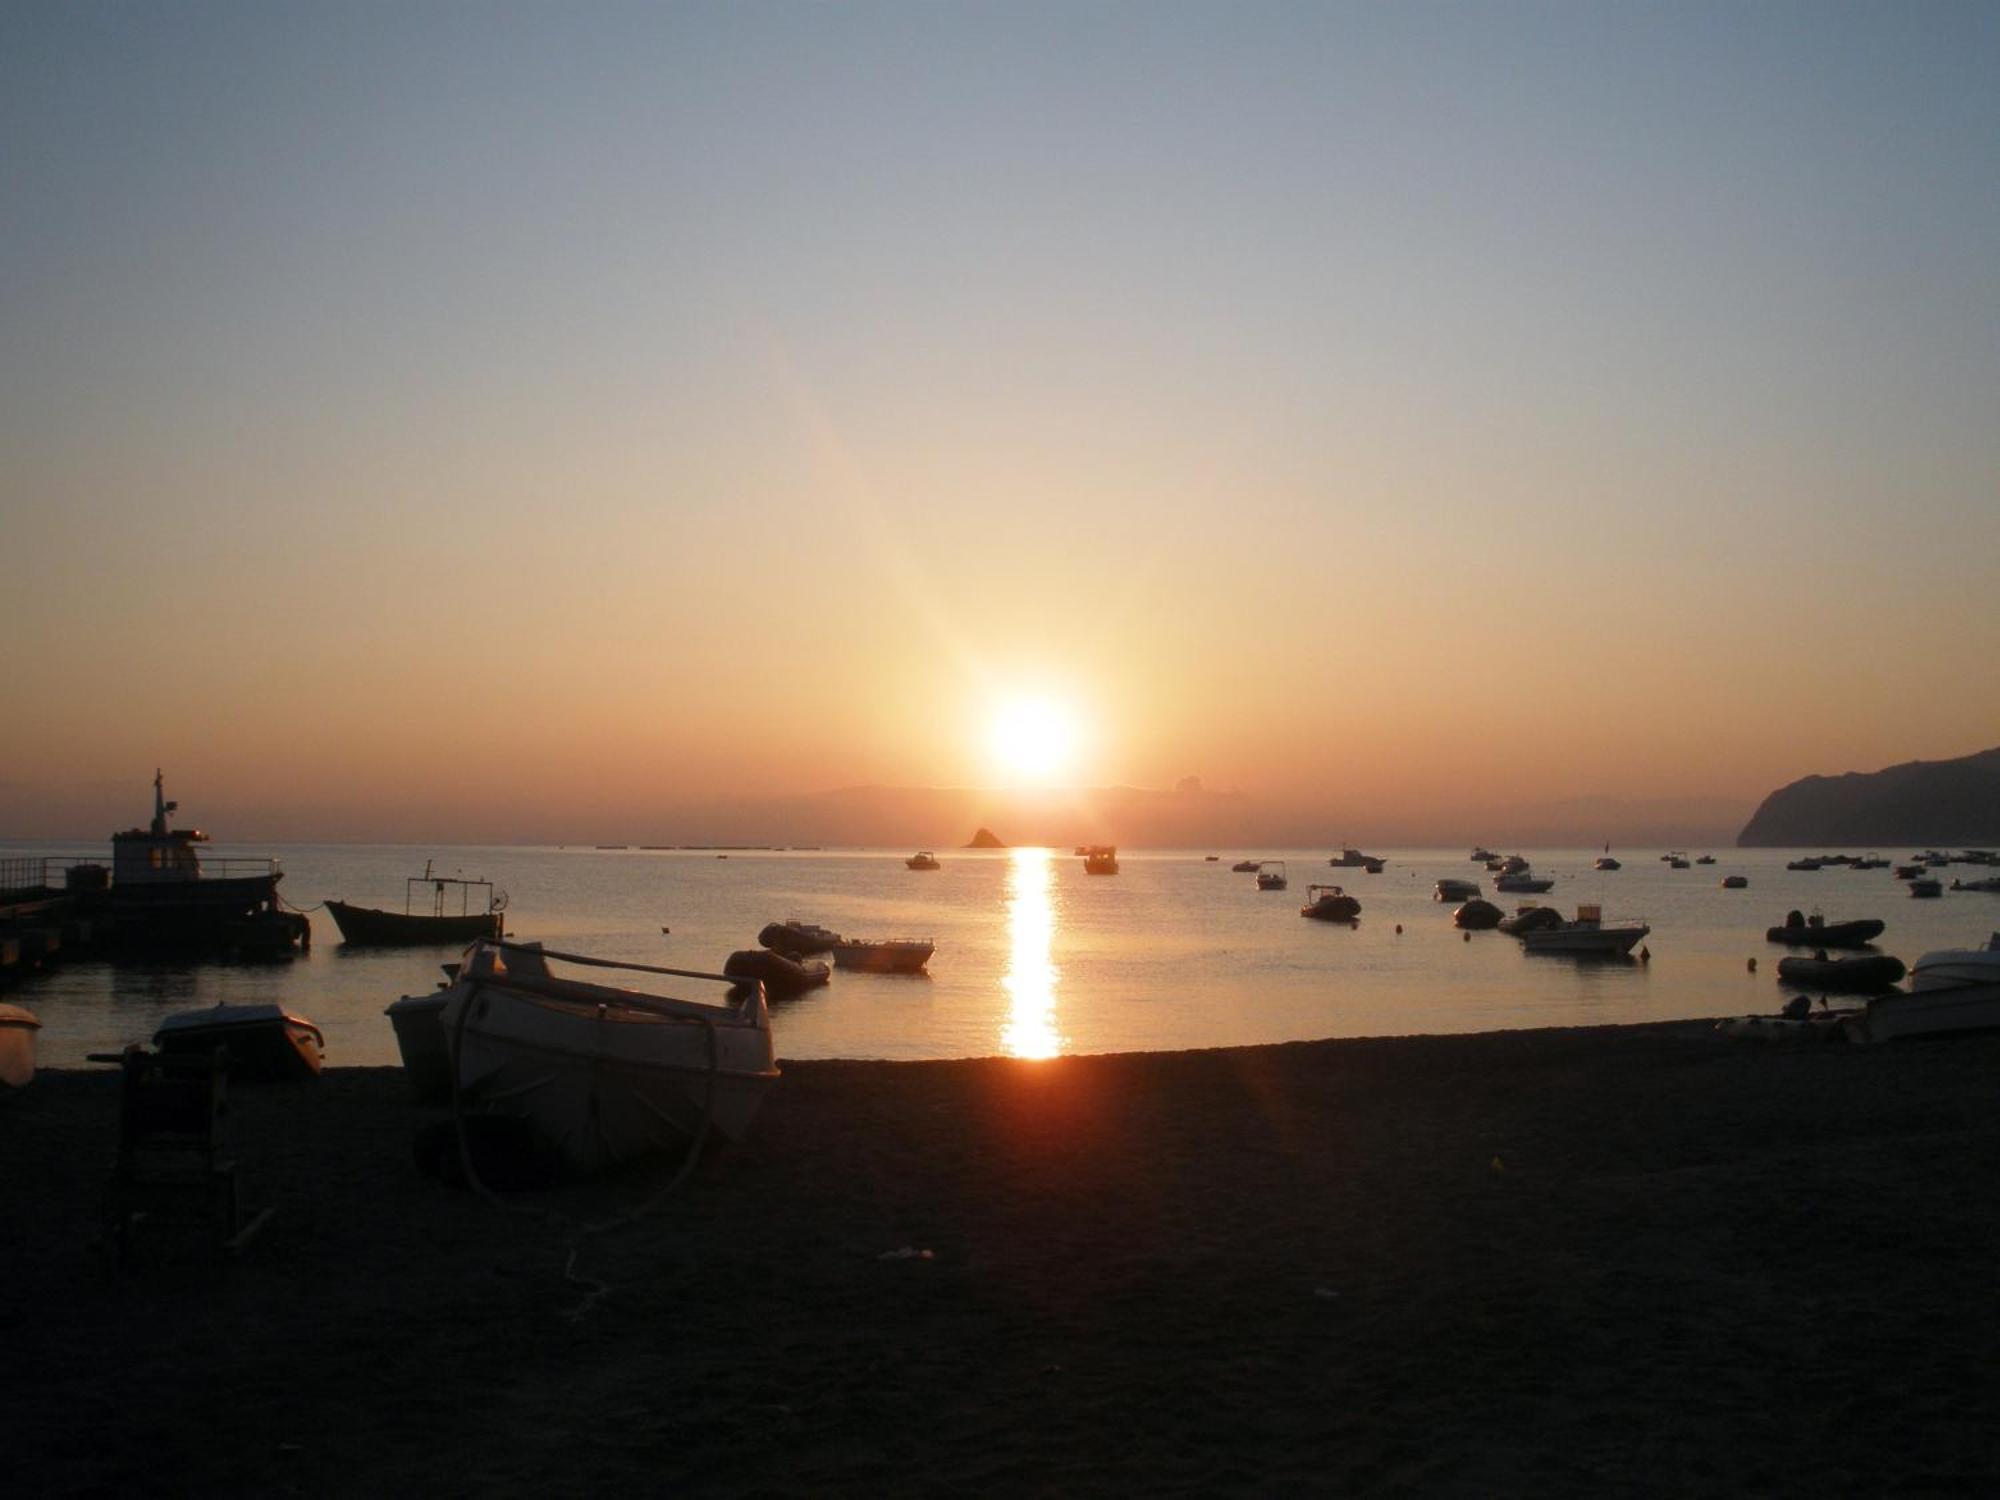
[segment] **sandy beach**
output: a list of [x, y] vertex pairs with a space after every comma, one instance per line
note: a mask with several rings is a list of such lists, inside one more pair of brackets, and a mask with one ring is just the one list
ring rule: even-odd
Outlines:
[[[0, 1109], [8, 1473], [18, 1493], [853, 1493], [1990, 1493], [2000, 1486], [2000, 1261], [1998, 1040], [1772, 1051], [1727, 1044], [1691, 1023], [1057, 1060], [791, 1064], [748, 1143], [715, 1156], [643, 1223], [587, 1239], [423, 1177], [410, 1151], [419, 1114], [394, 1070], [331, 1070], [316, 1086], [236, 1090], [230, 1126], [248, 1201], [277, 1213], [233, 1265], [172, 1264], [112, 1275], [95, 1240], [118, 1103], [113, 1072], [47, 1072]], [[588, 1216], [647, 1195], [658, 1173], [519, 1200]]]

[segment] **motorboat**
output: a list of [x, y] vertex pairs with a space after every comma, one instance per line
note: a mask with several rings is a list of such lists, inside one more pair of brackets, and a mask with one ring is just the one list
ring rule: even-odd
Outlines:
[[821, 925], [790, 917], [784, 921], [769, 923], [758, 933], [758, 942], [762, 947], [794, 959], [799, 959], [832, 952], [843, 940], [840, 934]]
[[1530, 903], [1519, 905], [1514, 915], [1502, 918], [1496, 925], [1498, 929], [1517, 937], [1527, 932], [1560, 926], [1564, 919], [1556, 908]]
[[1968, 881], [1954, 879], [1949, 889], [1955, 891], [1982, 893], [2000, 893], [2000, 877], [1989, 877]]
[[1119, 867], [1115, 847], [1099, 845], [1085, 846], [1083, 851], [1086, 873], [1097, 875], [1112, 875], [1118, 873]]
[[[593, 1173], [621, 1162], [686, 1147], [711, 1131], [732, 1142], [744, 1137], [778, 1074], [764, 988], [756, 981], [547, 951], [539, 946], [487, 939], [471, 945], [445, 995], [440, 1017], [459, 1108], [522, 1118], [578, 1173]], [[552, 959], [565, 964], [725, 985], [720, 1001], [696, 1001], [557, 976], [548, 965]]]
[[[356, 906], [329, 898], [325, 904], [346, 944], [354, 946], [417, 946], [447, 944], [461, 947], [481, 937], [500, 938], [507, 896], [488, 880], [436, 875], [429, 860], [422, 875], [407, 877], [405, 908], [401, 913]], [[450, 912], [454, 894], [460, 911]]]
[[1926, 876], [1907, 882], [1909, 894], [1912, 898], [1929, 899], [1941, 897], [1943, 889], [1941, 881], [1934, 877]]
[[1575, 920], [1519, 935], [1528, 953], [1597, 957], [1626, 956], [1651, 930], [1642, 919], [1616, 919], [1608, 923], [1603, 919], [1600, 905], [1578, 905]]
[[2000, 983], [2000, 932], [1995, 932], [1984, 947], [1976, 949], [1933, 951], [1921, 956], [1911, 970], [1912, 989], [1943, 989], [1969, 984]]
[[1260, 867], [1260, 861], [1246, 859], [1234, 863], [1231, 867], [1232, 872], [1239, 873], [1255, 873]]
[[1301, 916], [1326, 921], [1351, 921], [1359, 915], [1361, 908], [1359, 900], [1347, 895], [1339, 885], [1311, 884], [1308, 888], [1308, 902], [1301, 909]]
[[1471, 862], [1483, 864], [1496, 858], [1494, 852], [1482, 846], [1475, 846], [1469, 857]]
[[1530, 870], [1524, 868], [1518, 871], [1503, 873], [1494, 881], [1497, 891], [1512, 893], [1539, 894], [1549, 891], [1554, 883], [1552, 878], [1534, 876]]
[[1823, 867], [1824, 861], [1817, 858], [1807, 857], [1787, 862], [1786, 869], [1790, 871], [1820, 871]]
[[1601, 871], [1615, 871], [1622, 868], [1621, 862], [1610, 855], [1598, 857], [1594, 862], [1594, 869]]
[[1667, 862], [1670, 869], [1686, 869], [1690, 867], [1690, 861], [1684, 854], [1676, 853], [1668, 858]]
[[794, 995], [804, 990], [825, 985], [830, 981], [831, 968], [824, 960], [796, 960], [769, 949], [760, 948], [733, 952], [725, 960], [722, 973], [729, 978], [756, 980], [763, 984], [768, 996], [774, 1000]]
[[1287, 888], [1288, 880], [1286, 866], [1283, 861], [1265, 861], [1259, 867], [1256, 879], [1257, 888], [1261, 891], [1281, 891]]
[[1482, 899], [1475, 898], [1465, 902], [1454, 911], [1452, 918], [1456, 927], [1467, 930], [1487, 930], [1497, 927], [1505, 917], [1499, 907]]
[[1694, 859], [1695, 864], [1704, 866], [1717, 864], [1716, 857], [1711, 854], [1705, 854]]
[[1781, 983], [1821, 993], [1867, 994], [1888, 990], [1905, 976], [1905, 964], [1891, 955], [1875, 954], [1833, 959], [1820, 952], [1812, 957], [1792, 956], [1781, 959], [1776, 968]]
[[1466, 901], [1481, 895], [1481, 889], [1477, 882], [1448, 878], [1436, 882], [1433, 895], [1434, 901], [1446, 903]]
[[838, 967], [866, 972], [911, 974], [921, 972], [935, 951], [932, 940], [907, 938], [871, 939], [854, 938], [842, 940], [831, 949], [833, 961]]
[[931, 851], [923, 850], [916, 853], [905, 861], [907, 868], [913, 871], [935, 871], [941, 869], [941, 863]]
[[1362, 866], [1364, 873], [1371, 875], [1378, 875], [1383, 873], [1385, 868], [1385, 861], [1371, 860]]
[[25, 1087], [32, 1079], [35, 1069], [36, 1034], [42, 1025], [33, 1013], [21, 1007], [0, 1003], [0, 1086], [15, 1088]]
[[1784, 925], [1767, 928], [1766, 940], [1789, 945], [1832, 948], [1853, 948], [1863, 946], [1883, 933], [1886, 923], [1876, 919], [1859, 919], [1829, 924], [1817, 911], [1807, 918], [1794, 910], [1788, 913]]
[[1364, 868], [1372, 865], [1379, 866], [1385, 862], [1380, 857], [1367, 854], [1353, 847], [1345, 847], [1339, 856], [1329, 858], [1328, 865], [1338, 868]]
[[1497, 873], [1508, 875], [1522, 874], [1529, 871], [1531, 862], [1518, 853], [1506, 857], [1498, 862]]
[[1876, 997], [1850, 1025], [1850, 1034], [1861, 1041], [1885, 1041], [1908, 1037], [2000, 1030], [2000, 933], [1995, 933], [1982, 949], [1944, 950], [1923, 954], [1911, 969], [1909, 989]]
[[1739, 874], [1731, 874], [1723, 878], [1720, 883], [1721, 889], [1742, 889], [1747, 888], [1749, 883], [1746, 876]]
[[154, 1046], [162, 1053], [226, 1052], [228, 1073], [232, 1080], [274, 1082], [317, 1078], [323, 1066], [324, 1038], [316, 1024], [275, 1004], [219, 1005], [168, 1016], [153, 1036]]

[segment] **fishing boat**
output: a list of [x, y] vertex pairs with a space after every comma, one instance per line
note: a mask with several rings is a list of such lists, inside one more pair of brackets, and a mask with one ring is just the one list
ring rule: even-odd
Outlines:
[[1482, 888], [1475, 882], [1444, 877], [1435, 883], [1433, 901], [1447, 903], [1464, 901], [1480, 896]]
[[1328, 865], [1338, 868], [1365, 868], [1372, 865], [1379, 866], [1385, 862], [1380, 857], [1367, 854], [1353, 847], [1345, 847], [1339, 856], [1329, 858]]
[[1360, 915], [1361, 906], [1357, 899], [1347, 895], [1339, 885], [1310, 884], [1308, 888], [1308, 903], [1301, 908], [1301, 916], [1319, 920], [1334, 921], [1351, 921]]
[[1780, 982], [1820, 993], [1867, 994], [1888, 990], [1904, 977], [1906, 967], [1901, 960], [1889, 955], [1875, 954], [1832, 959], [1822, 953], [1811, 957], [1791, 956], [1780, 960], [1776, 969]]
[[0, 1004], [0, 1086], [22, 1088], [32, 1080], [35, 1069], [36, 1034], [42, 1025], [33, 1013], [23, 1008], [9, 1004]]
[[866, 972], [911, 974], [921, 972], [935, 951], [932, 940], [907, 938], [873, 939], [843, 939], [830, 950], [835, 966]]
[[[762, 984], [716, 975], [551, 952], [534, 945], [486, 939], [472, 945], [445, 995], [440, 1017], [460, 1106], [526, 1119], [577, 1173], [593, 1173], [624, 1161], [685, 1148], [711, 1130], [729, 1141], [743, 1138], [778, 1073]], [[716, 1002], [688, 1000], [557, 976], [548, 961], [627, 973], [644, 973], [727, 986], [726, 997]]]
[[1858, 919], [1830, 924], [1817, 912], [1807, 917], [1794, 910], [1788, 913], [1784, 925], [1767, 928], [1767, 940], [1788, 945], [1833, 948], [1852, 948], [1864, 946], [1884, 931], [1886, 923], [1876, 919]]
[[1592, 957], [1615, 957], [1627, 955], [1651, 930], [1642, 919], [1615, 919], [1607, 925], [1597, 904], [1578, 905], [1576, 919], [1519, 935], [1527, 953]]
[[205, 949], [249, 956], [282, 956], [310, 943], [310, 922], [303, 914], [281, 909], [277, 888], [283, 876], [275, 859], [238, 857], [203, 859], [198, 846], [210, 840], [199, 828], [172, 828], [168, 820], [180, 805], [164, 797], [163, 773], [156, 768], [154, 813], [150, 824], [112, 834], [113, 858], [108, 880], [101, 865], [81, 865], [68, 872], [72, 888], [103, 890], [100, 905], [110, 919], [110, 938], [125, 949], [145, 952]]
[[1256, 886], [1261, 891], [1281, 891], [1287, 888], [1288, 880], [1285, 861], [1265, 861], [1260, 864], [1256, 878]]
[[829, 953], [843, 941], [841, 934], [823, 926], [796, 918], [790, 918], [780, 922], [769, 923], [759, 932], [758, 941], [762, 947], [795, 959]]
[[941, 869], [941, 864], [932, 851], [922, 850], [905, 860], [907, 868], [913, 871], [935, 871]]
[[[461, 947], [480, 938], [500, 938], [507, 896], [488, 880], [436, 875], [429, 859], [422, 875], [407, 877], [405, 909], [401, 913], [357, 906], [329, 898], [325, 904], [346, 944], [356, 946], [416, 946], [449, 944]], [[454, 903], [459, 911], [448, 910]]]
[[831, 971], [827, 963], [820, 960], [796, 960], [771, 950], [760, 949], [733, 951], [725, 961], [722, 972], [726, 977], [761, 981], [771, 999], [785, 998], [808, 989], [826, 985], [830, 981]]
[[1539, 894], [1549, 891], [1554, 883], [1552, 878], [1534, 876], [1530, 870], [1524, 868], [1518, 871], [1502, 873], [1495, 880], [1496, 890], [1509, 893]]
[[1115, 846], [1092, 845], [1082, 848], [1086, 873], [1096, 875], [1117, 875], [1119, 868]]
[[167, 1017], [153, 1036], [154, 1046], [162, 1053], [212, 1052], [219, 1047], [226, 1052], [231, 1080], [274, 1082], [318, 1078], [323, 1065], [324, 1038], [316, 1024], [275, 1004], [217, 1005], [211, 1008], [180, 1013]]

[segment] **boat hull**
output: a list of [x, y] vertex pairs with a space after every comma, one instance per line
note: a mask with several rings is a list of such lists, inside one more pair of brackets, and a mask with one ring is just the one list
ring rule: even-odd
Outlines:
[[934, 944], [918, 941], [888, 941], [884, 942], [852, 942], [839, 944], [831, 950], [835, 966], [866, 972], [889, 973], [915, 973], [923, 970], [934, 951]]
[[1861, 1041], [1879, 1042], [1926, 1036], [2000, 1031], [2000, 983], [1983, 983], [1897, 992], [1872, 999], [1862, 1014], [1848, 1021], [1850, 1035]]
[[228, 1073], [232, 1081], [279, 1082], [318, 1078], [323, 1065], [324, 1039], [316, 1025], [275, 1005], [217, 1006], [209, 1010], [187, 1012], [168, 1017], [153, 1038], [161, 1053], [226, 1052]]
[[34, 1076], [36, 1037], [41, 1023], [32, 1013], [18, 1006], [0, 1003], [0, 1086], [19, 1088], [30, 1082]]
[[409, 946], [448, 945], [461, 947], [480, 938], [501, 937], [502, 914], [496, 912], [444, 916], [398, 913], [354, 906], [329, 899], [325, 904], [346, 944], [354, 946]]
[[1865, 945], [1883, 932], [1886, 924], [1878, 919], [1862, 919], [1840, 923], [1815, 925], [1809, 923], [1791, 924], [1769, 928], [1766, 935], [1768, 941], [1793, 946], [1837, 948], [1853, 948]]
[[466, 1104], [527, 1119], [582, 1175], [596, 1173], [625, 1161], [684, 1149], [706, 1127], [729, 1141], [745, 1135], [778, 1073], [763, 990], [752, 984], [740, 1004], [717, 1006], [640, 996], [607, 987], [560, 981], [470, 976], [444, 991], [440, 1022], [453, 1056], [453, 1077]]
[[1519, 934], [1525, 952], [1535, 954], [1582, 957], [1626, 957], [1650, 931], [1648, 926], [1618, 927], [1581, 927], [1567, 925]]
[[425, 995], [404, 996], [386, 1008], [385, 1014], [390, 1019], [411, 1091], [416, 1101], [430, 1103], [449, 1102], [453, 1079], [449, 1043], [441, 1021], [447, 992], [441, 990]]
[[1789, 957], [1779, 961], [1778, 978], [1782, 983], [1816, 992], [1856, 994], [1877, 993], [1888, 989], [1904, 977], [1905, 967], [1901, 960], [1889, 955], [1872, 955], [1838, 960]]

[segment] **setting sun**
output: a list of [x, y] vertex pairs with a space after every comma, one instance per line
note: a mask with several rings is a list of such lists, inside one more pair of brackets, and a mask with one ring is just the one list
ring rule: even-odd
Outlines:
[[1017, 780], [1043, 781], [1071, 768], [1078, 736], [1075, 718], [1065, 707], [1045, 698], [1023, 698], [1004, 702], [994, 714], [990, 739], [991, 754], [1000, 771]]

